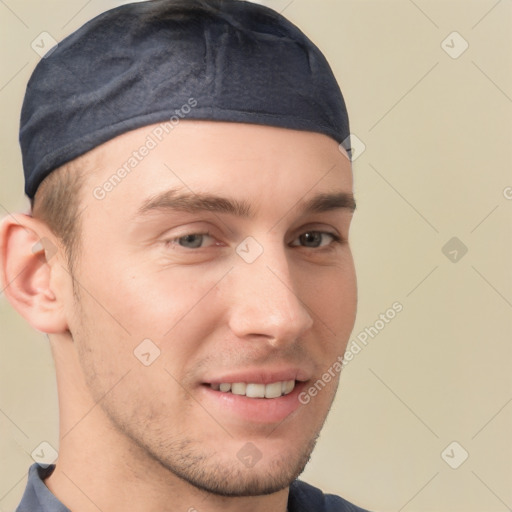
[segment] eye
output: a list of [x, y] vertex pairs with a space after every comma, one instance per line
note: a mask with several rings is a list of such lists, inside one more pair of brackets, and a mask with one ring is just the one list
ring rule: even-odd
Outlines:
[[338, 236], [332, 233], [317, 231], [309, 231], [302, 234], [296, 239], [292, 242], [291, 246], [301, 246], [309, 248], [317, 248], [325, 246], [330, 244], [334, 242], [341, 242], [341, 238]]
[[191, 233], [186, 235], [166, 241], [167, 245], [178, 245], [185, 248], [190, 249], [196, 249], [208, 246], [213, 244], [215, 239], [207, 233]]

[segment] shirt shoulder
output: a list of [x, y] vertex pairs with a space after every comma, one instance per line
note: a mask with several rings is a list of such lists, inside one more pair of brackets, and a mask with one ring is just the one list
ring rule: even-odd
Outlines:
[[296, 480], [291, 484], [289, 493], [288, 508], [288, 512], [370, 512], [357, 506], [338, 496], [330, 494], [325, 494], [319, 489], [302, 481]]

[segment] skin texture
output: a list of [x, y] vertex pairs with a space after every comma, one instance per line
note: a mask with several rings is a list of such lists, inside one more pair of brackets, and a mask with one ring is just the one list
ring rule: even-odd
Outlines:
[[[260, 376], [285, 371], [297, 372], [308, 388], [344, 353], [356, 315], [356, 280], [351, 252], [347, 241], [352, 213], [350, 207], [304, 213], [303, 203], [317, 194], [352, 193], [351, 163], [333, 139], [321, 134], [246, 124], [184, 120], [100, 200], [93, 194], [146, 140], [154, 127], [146, 127], [124, 134], [91, 151], [86, 159], [89, 168], [81, 199], [83, 228], [78, 259], [72, 276], [58, 240], [41, 221], [22, 215], [5, 219], [0, 229], [2, 276], [10, 303], [37, 329], [49, 334], [57, 372], [60, 409], [60, 448], [56, 469], [45, 484], [69, 509], [84, 511], [265, 510], [285, 510], [289, 485], [303, 470], [335, 395], [338, 379], [333, 379], [306, 405], [299, 404], [281, 420], [272, 422], [225, 406], [204, 384], [237, 372], [252, 372]], [[177, 189], [194, 197], [204, 193], [246, 203], [252, 216], [216, 211], [186, 211], [160, 207], [138, 215], [139, 210], [165, 191]], [[147, 367], [133, 354], [144, 339], [161, 352]], [[250, 264], [235, 250], [250, 235], [250, 250], [263, 252]], [[240, 456], [240, 449], [250, 450], [260, 459], [249, 468]], [[312, 232], [323, 233], [319, 247], [310, 246]], [[45, 249], [34, 254], [31, 247], [43, 237]], [[209, 232], [209, 236], [181, 237]], [[342, 238], [338, 244], [329, 233]]]

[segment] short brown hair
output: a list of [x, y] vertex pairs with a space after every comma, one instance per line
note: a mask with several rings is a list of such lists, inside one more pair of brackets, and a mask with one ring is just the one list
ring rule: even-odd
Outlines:
[[64, 246], [70, 271], [73, 269], [80, 243], [81, 211], [81, 198], [80, 194], [85, 175], [85, 157], [81, 156], [52, 171], [43, 181], [38, 188], [34, 197], [31, 201], [32, 216], [43, 221], [60, 240]]

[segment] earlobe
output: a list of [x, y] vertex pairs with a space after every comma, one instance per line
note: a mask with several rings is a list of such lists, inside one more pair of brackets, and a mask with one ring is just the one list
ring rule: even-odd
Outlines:
[[59, 272], [58, 251], [57, 241], [45, 225], [39, 221], [27, 215], [20, 214], [16, 217], [6, 217], [0, 224], [0, 280], [1, 288], [11, 304], [35, 329], [49, 334], [63, 332], [68, 328], [62, 301], [62, 295], [55, 285], [56, 280], [52, 278], [52, 273]]

